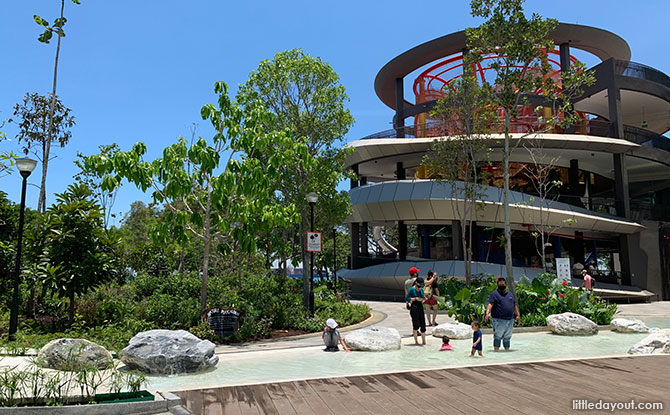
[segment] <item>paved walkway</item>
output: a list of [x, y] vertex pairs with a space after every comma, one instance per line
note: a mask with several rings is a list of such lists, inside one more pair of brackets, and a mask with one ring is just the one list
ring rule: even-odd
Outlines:
[[518, 413], [531, 415], [574, 414], [574, 400], [619, 402], [661, 402], [663, 410], [641, 412], [623, 409], [615, 413], [670, 413], [670, 396], [667, 392], [667, 385], [670, 380], [670, 356], [644, 356], [510, 364], [362, 376], [355, 376], [205, 389], [175, 392], [189, 411], [196, 415], [259, 414], [339, 415], [344, 414], [507, 414]]
[[[365, 321], [358, 324], [341, 328], [340, 331], [343, 333], [360, 328], [367, 327], [373, 325], [395, 328], [399, 330], [401, 337], [405, 338], [412, 336], [412, 330], [410, 317], [404, 303], [396, 302], [368, 301], [352, 301], [352, 303], [364, 303], [369, 305], [372, 311], [372, 316]], [[256, 351], [319, 346], [323, 345], [321, 338], [321, 333], [312, 333], [288, 338], [269, 339], [257, 341], [216, 346], [216, 354], [236, 353]], [[451, 322], [455, 321], [446, 314], [438, 314], [437, 321], [439, 323]], [[427, 326], [427, 335], [430, 335], [431, 328]]]

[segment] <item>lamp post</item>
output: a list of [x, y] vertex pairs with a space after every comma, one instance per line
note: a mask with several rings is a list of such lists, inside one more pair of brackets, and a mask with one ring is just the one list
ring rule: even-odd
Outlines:
[[27, 179], [30, 175], [36, 166], [37, 161], [27, 158], [21, 158], [16, 160], [16, 165], [23, 179], [22, 184], [21, 200], [20, 207], [18, 237], [15, 264], [14, 287], [10, 316], [9, 334], [8, 339], [11, 341], [15, 340], [15, 336], [18, 326], [18, 301], [20, 278], [22, 242], [24, 219], [25, 202], [27, 183]]
[[333, 227], [333, 264], [334, 286], [334, 292], [337, 297], [337, 260], [336, 254], [337, 232], [337, 228]]
[[[309, 282], [309, 310], [311, 315], [314, 315], [314, 302], [313, 279], [314, 257], [314, 252], [310, 252]], [[314, 206], [318, 200], [318, 196], [315, 192], [311, 192], [306, 195], [306, 198], [310, 206], [310, 232], [314, 232]]]

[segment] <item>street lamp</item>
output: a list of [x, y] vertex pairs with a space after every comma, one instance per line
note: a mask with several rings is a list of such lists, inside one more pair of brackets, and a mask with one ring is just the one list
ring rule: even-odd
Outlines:
[[[312, 250], [310, 254], [309, 295], [309, 310], [311, 315], [314, 315], [314, 302], [313, 279], [314, 257], [314, 253]], [[306, 195], [307, 202], [308, 202], [310, 206], [310, 232], [314, 232], [314, 206], [318, 200], [318, 196], [315, 192], [311, 192]]]
[[15, 340], [15, 335], [18, 325], [18, 300], [20, 280], [22, 242], [24, 219], [25, 202], [27, 183], [27, 179], [36, 167], [37, 161], [27, 158], [18, 158], [15, 162], [21, 176], [23, 176], [19, 221], [18, 237], [15, 264], [14, 288], [11, 307], [10, 316], [9, 334], [8, 339], [11, 341]]
[[334, 293], [337, 297], [337, 259], [336, 255], [337, 233], [337, 229], [335, 226], [333, 229], [333, 264], [334, 286]]

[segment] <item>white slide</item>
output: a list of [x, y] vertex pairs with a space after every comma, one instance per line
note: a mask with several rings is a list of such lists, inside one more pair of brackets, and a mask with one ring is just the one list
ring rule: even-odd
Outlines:
[[385, 255], [392, 253], [397, 253], [398, 250], [394, 247], [387, 241], [386, 241], [382, 235], [382, 226], [373, 226], [373, 238], [378, 245], [382, 249], [382, 253]]

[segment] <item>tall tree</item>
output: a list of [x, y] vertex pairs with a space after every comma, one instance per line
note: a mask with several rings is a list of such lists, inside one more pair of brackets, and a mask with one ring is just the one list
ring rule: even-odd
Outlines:
[[431, 116], [440, 120], [448, 132], [448, 136], [434, 140], [422, 163], [428, 166], [428, 174], [439, 182], [447, 183], [450, 187], [453, 198], [463, 199], [463, 203], [453, 203], [454, 215], [459, 219], [466, 284], [470, 286], [472, 275], [472, 243], [474, 232], [473, 226], [483, 193], [482, 174], [481, 167], [489, 161], [489, 135], [497, 117], [495, 109], [490, 106], [492, 91], [487, 85], [479, 85], [474, 77], [466, 75], [445, 88], [445, 97], [439, 100], [435, 109], [431, 112]]
[[[77, 159], [74, 163], [81, 171], [74, 176], [76, 181], [87, 186], [93, 192], [102, 210], [104, 228], [108, 229], [111, 218], [116, 217], [112, 214], [112, 210], [118, 191], [118, 187], [110, 191], [102, 189], [102, 180], [97, 174], [87, 171], [84, 165], [85, 157], [81, 152], [77, 152]], [[118, 144], [114, 143], [110, 145], [102, 145], [98, 146], [101, 156], [110, 157], [119, 150]]]
[[[54, 141], [53, 132], [54, 125], [57, 125], [54, 118], [57, 110], [57, 94], [56, 96], [58, 67], [61, 44], [62, 37], [65, 37], [64, 26], [68, 20], [64, 16], [64, 12], [65, 0], [60, 0], [61, 4], [59, 17], [55, 19], [54, 24], [50, 26], [49, 22], [37, 15], [33, 16], [36, 23], [44, 28], [43, 33], [38, 37], [38, 41], [49, 45], [54, 33], [57, 35], [57, 44], [54, 65], [52, 89], [48, 114], [48, 126], [46, 130], [46, 135], [42, 140], [44, 143], [44, 155], [42, 163], [42, 179], [38, 201], [38, 211], [43, 214], [46, 209], [46, 180], [51, 144]], [[73, 3], [80, 4], [80, 0], [72, 0]]]
[[[338, 76], [330, 65], [320, 59], [308, 55], [298, 48], [277, 53], [272, 60], [264, 60], [240, 89], [238, 99], [244, 106], [259, 101], [275, 115], [264, 127], [273, 131], [289, 130], [292, 135], [306, 140], [308, 150], [313, 162], [307, 165], [298, 160], [290, 161], [278, 179], [278, 186], [283, 196], [283, 202], [297, 207], [301, 220], [298, 227], [281, 230], [282, 239], [293, 245], [299, 240], [300, 252], [294, 252], [294, 259], [302, 258], [303, 270], [309, 269], [309, 257], [306, 253], [306, 233], [310, 224], [310, 209], [305, 199], [308, 192], [316, 192], [320, 197], [315, 209], [316, 220], [321, 229], [330, 229], [343, 221], [351, 209], [347, 192], [337, 192], [336, 187], [343, 177], [345, 151], [336, 146], [342, 140], [354, 121], [345, 104], [348, 98]], [[305, 303], [308, 304], [309, 278], [304, 278], [303, 291]], [[286, 257], [279, 261], [286, 264]]]
[[[68, 144], [72, 134], [70, 128], [75, 125], [75, 118], [71, 114], [71, 109], [63, 105], [61, 101], [55, 97], [49, 98], [36, 93], [26, 93], [22, 103], [17, 103], [14, 108], [14, 115], [17, 119], [19, 130], [17, 136], [18, 142], [24, 142], [24, 151], [27, 155], [31, 149], [37, 159], [41, 162], [42, 172], [40, 191], [38, 202], [38, 211], [44, 214], [46, 199], [46, 182], [47, 168], [50, 158], [52, 141], [63, 147]], [[33, 146], [38, 146], [34, 150]]]
[[[594, 81], [592, 74], [583, 71], [583, 65], [573, 65], [569, 72], [562, 74], [562, 85], [557, 84], [549, 74], [552, 69], [547, 60], [547, 51], [555, 49], [555, 43], [549, 39], [549, 34], [559, 23], [553, 19], [544, 19], [534, 12], [529, 18], [524, 14], [523, 5], [524, 0], [471, 0], [471, 12], [473, 16], [487, 20], [478, 27], [466, 29], [467, 45], [476, 64], [487, 57], [487, 63], [495, 72], [494, 89], [496, 93], [492, 97], [491, 104], [502, 111], [504, 139], [504, 145], [502, 154], [504, 181], [503, 188], [504, 234], [503, 241], [505, 249], [506, 275], [510, 289], [514, 290], [510, 217], [509, 191], [512, 120], [519, 115], [522, 109], [529, 106], [528, 96], [539, 93], [546, 98], [548, 106], [553, 108], [554, 119], [545, 121], [548, 129], [558, 122], [567, 124], [574, 121], [570, 99], [571, 93], [575, 93], [582, 85]], [[525, 136], [538, 132], [530, 131], [523, 136], [515, 137], [520, 143]]]
[[[201, 110], [202, 118], [210, 120], [216, 132], [210, 143], [201, 137], [190, 146], [183, 137], [163, 150], [163, 156], [150, 162], [143, 159], [147, 147], [142, 143], [136, 143], [131, 151], [116, 153], [110, 157], [101, 155], [89, 156], [85, 162], [85, 167], [103, 177], [103, 189], [111, 190], [117, 187], [124, 178], [144, 191], [150, 188], [155, 202], [162, 203], [168, 212], [166, 218], [152, 234], [158, 238], [173, 235], [178, 238], [191, 237], [203, 243], [202, 269], [201, 309], [206, 309], [210, 254], [217, 248], [230, 251], [234, 247], [245, 253], [253, 253], [257, 248], [259, 236], [275, 227], [286, 227], [296, 219], [294, 206], [290, 205], [280, 206], [275, 199], [277, 178], [295, 159], [310, 163], [304, 140], [297, 140], [284, 132], [267, 131], [264, 126], [274, 117], [259, 104], [247, 105], [243, 110], [229, 97], [225, 83], [217, 82], [214, 89], [218, 96], [218, 106], [207, 104]], [[258, 158], [269, 153], [270, 157]]]

